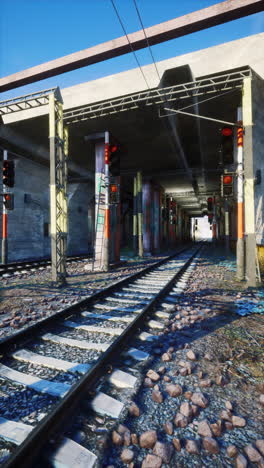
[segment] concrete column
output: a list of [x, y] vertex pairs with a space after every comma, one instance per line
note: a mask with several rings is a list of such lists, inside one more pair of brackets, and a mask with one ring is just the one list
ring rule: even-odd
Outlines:
[[150, 181], [145, 181], [147, 182], [144, 182], [142, 187], [143, 205], [143, 247], [144, 255], [151, 255], [151, 197], [151, 185]]
[[255, 215], [254, 192], [254, 177], [253, 154], [253, 130], [252, 107], [252, 81], [250, 77], [244, 79], [242, 106], [243, 118], [243, 123], [245, 131], [244, 136], [244, 167], [245, 189], [245, 197], [244, 201], [245, 205], [245, 226], [246, 248], [246, 278], [248, 286], [255, 287], [256, 285], [256, 248], [255, 225]]
[[153, 204], [153, 213], [154, 217], [153, 221], [154, 237], [154, 251], [159, 253], [160, 249], [160, 192], [158, 188], [157, 187], [154, 191]]

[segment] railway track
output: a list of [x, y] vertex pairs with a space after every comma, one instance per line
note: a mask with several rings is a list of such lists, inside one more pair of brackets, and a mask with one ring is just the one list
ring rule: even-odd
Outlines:
[[[17, 262], [9, 263], [6, 265], [0, 264], [0, 277], [4, 275], [7, 277], [11, 276], [13, 274], [18, 274], [18, 275], [26, 273], [29, 271], [33, 272], [40, 269], [44, 269], [51, 266], [51, 261], [49, 258], [43, 259]], [[86, 259], [90, 259], [92, 255], [81, 255], [77, 256], [67, 256], [67, 263], [80, 262]]]
[[[179, 294], [183, 292], [188, 277], [194, 267], [195, 258], [201, 246], [193, 246], [182, 251], [175, 256], [164, 259], [70, 307], [0, 342], [0, 369], [1, 389], [0, 408], [0, 450], [5, 450], [11, 453], [4, 466], [9, 468], [41, 466], [62, 466], [94, 467], [98, 464], [97, 456], [86, 448], [87, 444], [80, 444], [68, 437], [62, 439], [62, 435], [79, 413], [81, 404], [85, 403], [85, 411], [91, 411], [111, 425], [125, 409], [125, 397], [122, 393], [133, 390], [137, 380], [133, 371], [133, 364], [137, 365], [148, 360], [150, 350], [164, 327], [164, 322], [168, 319]], [[48, 452], [50, 462], [46, 458], [43, 465], [39, 461]], [[5, 402], [10, 404], [5, 412]], [[101, 390], [105, 385], [109, 392]]]

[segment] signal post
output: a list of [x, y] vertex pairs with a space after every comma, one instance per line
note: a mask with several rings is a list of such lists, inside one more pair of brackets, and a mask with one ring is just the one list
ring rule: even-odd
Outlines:
[[7, 150], [4, 150], [3, 159], [3, 170], [2, 174], [3, 188], [3, 193], [1, 194], [3, 197], [3, 204], [2, 227], [2, 264], [7, 264], [8, 260], [8, 211], [13, 210], [14, 206], [14, 195], [8, 191], [7, 187], [14, 187], [14, 161], [8, 160], [8, 154]]

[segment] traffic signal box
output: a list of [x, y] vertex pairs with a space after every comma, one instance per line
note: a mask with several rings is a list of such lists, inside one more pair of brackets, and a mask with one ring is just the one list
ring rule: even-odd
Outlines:
[[233, 164], [234, 160], [233, 150], [234, 146], [233, 133], [233, 129], [230, 127], [225, 126], [221, 130], [221, 143], [222, 159], [223, 165], [228, 165]]
[[120, 174], [120, 150], [118, 146], [114, 144], [109, 146], [109, 172], [110, 176], [119, 176]]
[[221, 176], [221, 193], [222, 197], [226, 198], [233, 197], [234, 193], [234, 177], [233, 173], [226, 173]]
[[4, 185], [11, 188], [14, 187], [15, 172], [14, 169], [14, 161], [10, 160], [4, 160], [3, 163], [3, 176], [2, 174], [3, 185]]
[[4, 205], [7, 210], [13, 210], [14, 208], [14, 194], [9, 193], [5, 193], [4, 195], [3, 193], [3, 201]]

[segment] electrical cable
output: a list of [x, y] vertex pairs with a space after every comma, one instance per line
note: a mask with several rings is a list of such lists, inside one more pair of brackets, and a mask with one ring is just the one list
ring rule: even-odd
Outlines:
[[134, 56], [138, 66], [141, 72], [148, 89], [150, 89], [150, 87], [148, 83], [145, 75], [140, 64], [136, 54], [134, 50], [130, 41], [124, 25], [116, 7], [114, 0], [110, 0], [114, 9], [121, 26], [129, 44], [132, 52]]
[[155, 61], [153, 53], [147, 36], [145, 30], [141, 16], [137, 5], [136, 0], [133, 0], [134, 5], [137, 12], [138, 17], [145, 37], [150, 54], [152, 58], [153, 63], [155, 67], [159, 80], [161, 80], [161, 78], [158, 70], [157, 65]]

